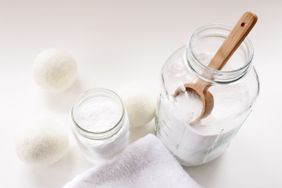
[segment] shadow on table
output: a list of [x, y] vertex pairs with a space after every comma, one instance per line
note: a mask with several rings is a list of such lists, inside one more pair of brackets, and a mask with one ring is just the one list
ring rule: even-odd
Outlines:
[[67, 182], [71, 181], [73, 177], [78, 174], [78, 171], [82, 172], [91, 167], [92, 165], [85, 160], [85, 159], [75, 156], [75, 151], [71, 150], [63, 157], [63, 158], [54, 164], [50, 166], [42, 167], [36, 167], [28, 169], [29, 171], [30, 180], [33, 181], [33, 185], [38, 185], [38, 187], [42, 188], [61, 187], [67, 183]]
[[206, 187], [213, 181], [220, 171], [219, 169], [223, 166], [225, 158], [224, 155], [223, 155], [218, 158], [206, 164], [204, 164], [200, 166], [194, 167], [184, 167], [184, 168], [194, 180], [200, 184], [201, 186]]

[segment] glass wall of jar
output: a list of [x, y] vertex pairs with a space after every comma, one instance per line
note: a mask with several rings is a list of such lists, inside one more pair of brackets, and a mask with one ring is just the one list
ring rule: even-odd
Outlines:
[[[184, 166], [193, 166], [202, 164], [210, 161], [218, 157], [225, 151], [234, 135], [236, 134], [251, 111], [259, 92], [259, 80], [255, 69], [252, 64], [253, 52], [253, 47], [249, 39], [245, 39], [241, 45], [223, 68], [222, 70], [215, 70], [208, 67], [208, 64], [215, 53], [227, 36], [231, 29], [221, 25], [211, 25], [197, 29], [186, 46], [179, 49], [169, 57], [161, 72], [162, 85], [162, 89], [157, 109], [156, 128], [156, 134], [164, 144]], [[199, 80], [207, 82], [212, 86], [207, 90], [213, 95], [214, 101], [214, 106], [210, 114], [195, 124], [186, 121], [185, 115], [181, 114], [177, 103], [181, 102], [178, 98], [173, 96], [177, 88], [182, 87], [187, 83], [195, 83]], [[193, 109], [193, 104], [185, 104], [187, 108]]]
[[120, 98], [117, 94], [112, 91], [107, 89], [98, 88], [96, 89], [92, 89], [86, 92], [80, 96], [78, 100], [73, 107], [71, 114], [73, 122], [72, 130], [75, 137], [83, 153], [88, 160], [95, 163], [95, 162], [110, 159], [115, 155], [123, 150], [127, 145], [129, 141], [129, 126], [127, 114], [123, 104]]

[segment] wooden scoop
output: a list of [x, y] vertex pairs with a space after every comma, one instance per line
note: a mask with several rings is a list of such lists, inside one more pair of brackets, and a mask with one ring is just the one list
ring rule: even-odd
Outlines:
[[[221, 70], [230, 58], [246, 37], [256, 23], [257, 21], [257, 16], [250, 12], [245, 12], [241, 17], [226, 39], [213, 57], [208, 66], [209, 68], [217, 70]], [[194, 121], [198, 121], [208, 116], [211, 112], [213, 108], [214, 104], [214, 100], [212, 94], [207, 90], [211, 85], [210, 83], [199, 79], [196, 83], [192, 84], [184, 84], [185, 90], [199, 97], [202, 103], [202, 109], [201, 114]], [[176, 97], [184, 91], [179, 87], [175, 92], [174, 96]]]

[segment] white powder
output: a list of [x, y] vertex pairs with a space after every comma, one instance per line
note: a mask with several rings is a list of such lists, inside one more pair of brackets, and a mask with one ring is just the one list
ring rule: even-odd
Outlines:
[[186, 92], [174, 98], [172, 97], [162, 96], [159, 109], [158, 123], [160, 127], [158, 132], [158, 136], [166, 146], [178, 159], [182, 164], [187, 166], [194, 165], [198, 165], [211, 160], [223, 153], [233, 135], [236, 133], [237, 129], [230, 129], [230, 131], [222, 131], [225, 125], [221, 125], [216, 122], [213, 124], [204, 125], [203, 121], [192, 125], [191, 124], [200, 114], [203, 107], [200, 99], [194, 94]]
[[93, 135], [92, 132], [103, 137], [99, 139], [94, 138], [90, 138], [81, 134], [74, 129], [74, 133], [80, 147], [88, 160], [94, 163], [112, 158], [115, 155], [123, 150], [127, 146], [129, 137], [129, 132], [128, 127], [129, 127], [127, 115], [120, 101], [118, 101], [113, 98], [106, 96], [100, 95], [96, 95], [88, 96], [86, 95], [83, 100], [75, 106], [75, 110], [73, 112], [73, 116], [76, 123], [82, 128], [87, 131], [92, 133], [87, 134]]
[[184, 92], [176, 97], [175, 100], [176, 101], [171, 101], [171, 110], [173, 110], [177, 116], [187, 123], [189, 124], [198, 117], [201, 113], [203, 107], [202, 104], [201, 100], [197, 95], [190, 92]]
[[122, 116], [123, 110], [119, 104], [111, 98], [107, 97], [99, 96], [95, 96], [97, 97], [89, 98], [88, 100], [84, 100], [79, 106], [79, 107], [76, 112], [76, 116], [75, 119], [78, 124], [83, 128], [86, 130], [93, 132], [102, 132], [110, 129], [116, 125], [118, 123]]

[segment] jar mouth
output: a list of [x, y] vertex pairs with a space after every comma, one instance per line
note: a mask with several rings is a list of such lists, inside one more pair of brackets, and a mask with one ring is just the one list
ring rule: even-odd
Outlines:
[[[253, 46], [251, 42], [248, 38], [245, 39], [229, 60], [226, 65], [222, 70], [218, 70], [208, 67], [209, 60], [204, 62], [199, 58], [199, 54], [201, 46], [201, 42], [205, 40], [205, 46], [215, 46], [213, 53], [210, 57], [211, 59], [215, 53], [225, 39], [226, 39], [232, 28], [224, 25], [218, 24], [213, 24], [211, 25], [203, 26], [195, 30], [190, 39], [190, 40], [186, 46], [186, 60], [189, 67], [197, 73], [203, 79], [210, 82], [220, 83], [227, 82], [231, 82], [239, 79], [243, 76], [249, 71], [253, 57], [254, 51]], [[239, 56], [239, 52], [240, 50], [241, 56], [245, 56], [240, 61], [243, 65], [237, 65], [233, 66], [230, 70], [224, 68], [229, 65], [231, 60], [235, 54]], [[212, 45], [213, 40], [219, 40], [216, 45]], [[207, 38], [213, 39], [211, 40]]]
[[[124, 105], [119, 95], [113, 91], [105, 88], [96, 88], [88, 90], [80, 95], [77, 101], [74, 105], [71, 110], [71, 117], [74, 124], [80, 134], [90, 139], [97, 139], [97, 140], [101, 139], [105, 139], [109, 138], [119, 131], [121, 129], [123, 120], [124, 120], [125, 110]], [[119, 119], [109, 128], [102, 131], [93, 131], [84, 127], [77, 121], [75, 113], [80, 104], [85, 100], [89, 99], [90, 98], [96, 97], [98, 96], [103, 96], [107, 97], [116, 101], [121, 109], [121, 114]]]

